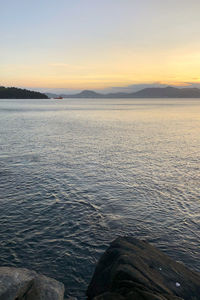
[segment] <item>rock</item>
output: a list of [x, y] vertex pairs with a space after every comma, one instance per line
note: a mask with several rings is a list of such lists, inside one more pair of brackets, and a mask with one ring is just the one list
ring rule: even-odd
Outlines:
[[55, 280], [39, 274], [33, 271], [27, 269], [8, 267], [0, 267], [0, 300], [64, 300], [64, 285], [61, 283]]
[[146, 242], [129, 237], [123, 237], [115, 240], [103, 255], [97, 266], [90, 284], [87, 291], [88, 300], [143, 300], [200, 300], [200, 274], [194, 272], [185, 267], [183, 264], [176, 262]]

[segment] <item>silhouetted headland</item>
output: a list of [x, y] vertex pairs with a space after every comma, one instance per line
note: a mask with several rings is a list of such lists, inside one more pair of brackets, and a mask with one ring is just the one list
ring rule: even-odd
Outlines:
[[13, 87], [2, 87], [1, 85], [0, 90], [0, 99], [48, 99], [48, 96], [42, 93], [28, 90], [24, 89], [17, 88]]

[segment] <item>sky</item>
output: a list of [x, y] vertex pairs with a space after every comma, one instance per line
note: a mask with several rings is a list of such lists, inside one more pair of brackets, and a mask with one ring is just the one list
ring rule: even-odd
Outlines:
[[200, 0], [194, 0], [109, 0], [0, 0], [0, 40], [1, 44], [0, 51], [0, 85], [23, 87], [40, 90], [55, 91], [76, 91], [84, 89], [89, 89], [106, 91], [131, 90], [138, 87], [151, 85], [200, 86]]

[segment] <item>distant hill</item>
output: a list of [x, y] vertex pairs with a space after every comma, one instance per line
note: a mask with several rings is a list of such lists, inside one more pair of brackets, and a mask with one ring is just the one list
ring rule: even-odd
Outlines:
[[131, 94], [128, 96], [131, 96], [135, 98], [200, 98], [200, 89], [196, 88], [178, 88], [170, 87], [171, 86], [164, 88], [146, 88], [140, 91]]
[[5, 87], [0, 87], [0, 99], [48, 99], [48, 96], [39, 92], [31, 91], [29, 90], [12, 87], [7, 88]]
[[170, 87], [160, 88], [146, 88], [141, 90], [137, 92], [129, 93], [121, 93], [123, 92], [105, 94], [97, 93], [93, 91], [89, 90], [85, 90], [79, 93], [71, 95], [61, 94], [60, 96], [64, 98], [200, 98], [200, 89], [196, 88], [178, 88], [172, 87], [168, 86]]
[[81, 92], [76, 94], [70, 95], [61, 95], [61, 96], [69, 98], [102, 98], [103, 95], [99, 93], [94, 92], [94, 91], [89, 90], [85, 90]]
[[58, 95], [54, 93], [48, 93], [50, 92], [44, 94], [49, 98], [53, 98], [58, 97]]

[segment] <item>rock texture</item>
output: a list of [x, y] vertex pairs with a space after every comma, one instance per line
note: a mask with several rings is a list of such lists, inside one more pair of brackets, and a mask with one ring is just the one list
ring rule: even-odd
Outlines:
[[99, 261], [92, 279], [87, 291], [88, 300], [164, 300], [200, 300], [200, 275], [190, 270], [183, 265], [174, 261], [170, 258], [146, 242], [137, 240], [129, 237], [123, 237], [114, 241]]
[[64, 300], [64, 285], [61, 283], [55, 280], [39, 274], [33, 271], [26, 269], [15, 268], [9, 267], [0, 267], [0, 300]]

